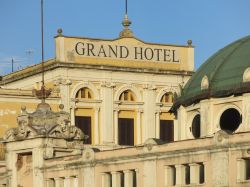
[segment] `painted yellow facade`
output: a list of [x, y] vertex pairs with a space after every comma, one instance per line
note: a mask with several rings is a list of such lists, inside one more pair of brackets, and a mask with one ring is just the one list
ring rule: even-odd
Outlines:
[[[164, 94], [178, 92], [179, 86], [185, 83], [192, 74], [194, 66], [194, 49], [190, 44], [183, 46], [147, 43], [133, 37], [118, 38], [113, 40], [96, 39], [64, 36], [60, 33], [55, 37], [56, 53], [55, 58], [45, 62], [45, 87], [52, 90], [52, 95], [46, 100], [54, 109], [58, 110], [59, 104], [63, 104], [65, 110], [71, 114], [71, 125], [76, 125], [75, 117], [90, 117], [91, 140], [92, 144], [105, 146], [111, 144], [118, 144], [119, 118], [133, 119], [134, 143], [140, 144], [150, 137], [159, 137], [160, 120], [174, 120], [174, 117], [168, 113], [173, 101], [162, 101]], [[38, 102], [32, 94], [32, 89], [39, 89], [41, 85], [41, 65], [38, 64], [7, 75], [2, 78], [0, 92], [4, 98], [9, 89], [13, 90], [11, 97], [15, 99], [4, 100], [0, 108], [2, 112], [0, 137], [2, 137], [7, 129], [15, 126], [14, 116], [20, 113], [21, 106], [24, 104], [29, 111], [34, 111]], [[81, 89], [87, 89], [92, 98], [81, 98], [79, 94]], [[130, 100], [124, 99], [124, 97], [132, 97]], [[144, 124], [151, 124], [150, 126]]]

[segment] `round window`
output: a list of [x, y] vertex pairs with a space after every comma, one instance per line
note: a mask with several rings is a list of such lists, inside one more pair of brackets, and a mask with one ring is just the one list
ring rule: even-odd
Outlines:
[[221, 129], [228, 132], [229, 133], [233, 133], [240, 125], [242, 121], [242, 119], [241, 114], [238, 112], [239, 111], [233, 108], [231, 108], [226, 110], [222, 113], [222, 114], [220, 118], [220, 125]]
[[198, 114], [193, 118], [192, 125], [192, 133], [194, 137], [195, 138], [199, 138], [200, 136], [200, 114]]

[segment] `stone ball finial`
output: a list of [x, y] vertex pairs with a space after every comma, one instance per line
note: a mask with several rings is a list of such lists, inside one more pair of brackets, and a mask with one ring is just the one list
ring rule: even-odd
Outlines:
[[187, 42], [188, 46], [192, 46], [192, 40], [188, 40]]
[[22, 105], [24, 106], [21, 106], [21, 113], [26, 113], [26, 106]]
[[60, 103], [59, 108], [61, 111], [64, 109], [64, 105], [62, 104], [61, 105]]
[[62, 36], [63, 30], [60, 28], [57, 30], [58, 36]]

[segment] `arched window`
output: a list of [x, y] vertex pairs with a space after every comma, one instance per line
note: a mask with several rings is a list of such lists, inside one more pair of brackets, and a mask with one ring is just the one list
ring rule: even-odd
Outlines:
[[132, 91], [128, 90], [125, 91], [120, 95], [119, 100], [122, 101], [129, 101], [131, 102], [135, 101], [135, 96]]
[[201, 131], [200, 126], [200, 114], [196, 114], [198, 115], [194, 115], [196, 116], [193, 118], [191, 130], [192, 130], [192, 135], [193, 133], [194, 138], [200, 138], [201, 133], [199, 132]]
[[238, 112], [239, 111], [233, 108], [228, 108], [230, 109], [225, 110], [222, 114], [220, 118], [220, 125], [221, 129], [228, 132], [228, 133], [232, 133], [236, 130], [237, 130], [240, 125], [242, 121], [242, 117], [240, 113]]
[[83, 87], [85, 88], [81, 88], [80, 91], [79, 89], [76, 95], [76, 98], [81, 99], [93, 99], [93, 95], [91, 90], [89, 88]]
[[161, 99], [161, 103], [173, 103], [174, 99], [173, 94], [172, 92], [168, 92], [164, 94]]

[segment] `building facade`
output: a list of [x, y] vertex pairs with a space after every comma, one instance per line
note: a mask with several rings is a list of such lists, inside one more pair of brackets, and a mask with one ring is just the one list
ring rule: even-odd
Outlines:
[[[55, 38], [56, 48], [56, 58], [45, 62], [45, 85], [52, 93], [45, 103], [35, 99], [30, 90], [40, 88], [41, 64], [4, 76], [1, 82], [1, 128], [5, 153], [5, 160], [1, 162], [0, 173], [0, 185], [15, 187], [20, 186], [55, 187], [138, 187], [200, 186], [209, 187], [226, 187], [249, 186], [250, 182], [249, 89], [249, 81], [250, 37], [243, 38], [227, 46], [208, 59], [200, 69], [192, 76], [194, 60], [193, 48], [190, 40], [187, 46], [166, 45], [146, 43], [135, 38], [129, 29], [125, 28], [121, 33], [119, 38], [114, 40], [104, 40], [63, 36], [61, 29]], [[17, 116], [17, 124], [13, 122], [14, 117]]]
[[[133, 37], [123, 37], [113, 40], [90, 39], [86, 38], [70, 37], [64, 36], [60, 33], [55, 37], [56, 51], [56, 58], [45, 62], [45, 84], [47, 88], [52, 90], [52, 95], [47, 100], [53, 109], [57, 111], [59, 104], [63, 104], [66, 111], [71, 114], [71, 123], [81, 128], [89, 137], [86, 143], [93, 145], [107, 146], [112, 145], [138, 145], [143, 143], [149, 138], [161, 138], [170, 141], [174, 141], [174, 116], [168, 112], [173, 103], [174, 93], [178, 92], [180, 85], [185, 83], [189, 79], [193, 72], [194, 64], [194, 49], [191, 45], [181, 46], [154, 44], [145, 43]], [[39, 101], [32, 97], [32, 89], [38, 89], [41, 85], [41, 65], [39, 64], [5, 76], [2, 78], [0, 91], [2, 102], [0, 106], [2, 111], [1, 124], [1, 129], [2, 137], [7, 128], [15, 126], [15, 117], [19, 112], [22, 105], [25, 105], [29, 112], [34, 111]], [[171, 134], [163, 134], [166, 128], [170, 128]]]

